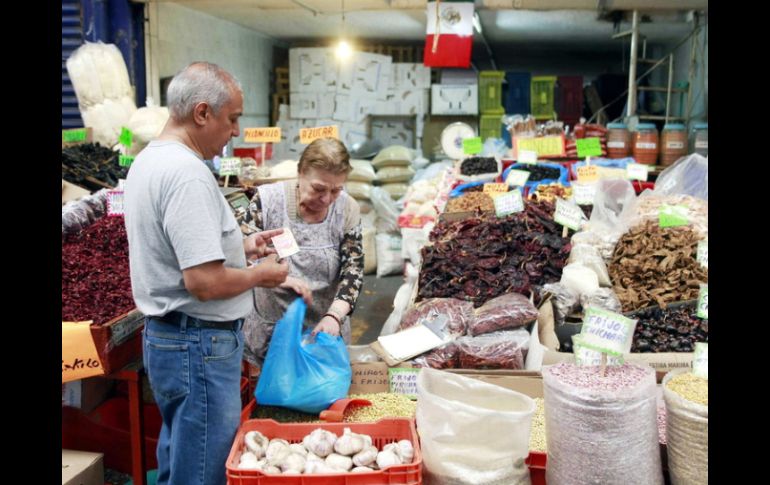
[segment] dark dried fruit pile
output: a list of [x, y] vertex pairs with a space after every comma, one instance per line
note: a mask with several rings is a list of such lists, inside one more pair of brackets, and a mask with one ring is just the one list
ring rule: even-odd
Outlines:
[[614, 290], [622, 304], [624, 313], [655, 305], [665, 308], [668, 303], [697, 299], [701, 283], [708, 283], [708, 271], [697, 262], [697, 246], [702, 237], [688, 226], [660, 228], [658, 221], [649, 221], [633, 228], [621, 237], [617, 244], [608, 268]]
[[490, 299], [511, 292], [529, 295], [532, 288], [539, 301], [539, 287], [547, 283], [559, 281], [571, 248], [568, 238], [561, 238], [562, 227], [552, 220], [554, 205], [546, 202], [527, 202], [525, 204], [525, 211], [499, 218], [494, 215], [484, 215], [455, 222], [440, 221], [431, 232], [430, 238], [433, 244], [422, 248], [422, 266], [419, 279], [418, 301], [427, 298], [455, 298], [472, 301], [477, 308]]
[[531, 174], [528, 180], [530, 182], [540, 181], [548, 179], [549, 180], [559, 179], [561, 175], [561, 171], [555, 168], [532, 164], [525, 164], [522, 166], [518, 166], [516, 169], [530, 172]]
[[128, 244], [123, 217], [103, 217], [79, 232], [62, 237], [62, 321], [78, 321], [93, 320], [95, 324], [103, 324], [131, 310], [135, 307], [131, 289], [128, 254]]
[[461, 175], [469, 176], [482, 174], [497, 173], [498, 171], [498, 165], [496, 159], [493, 157], [471, 157], [464, 160], [463, 161], [460, 168]]
[[72, 183], [93, 191], [118, 185], [118, 179], [125, 179], [129, 168], [119, 166], [119, 154], [97, 143], [86, 143], [62, 149], [62, 178]]
[[634, 335], [631, 352], [694, 352], [696, 342], [708, 342], [708, 320], [698, 318], [696, 305], [692, 304], [673, 309], [662, 309], [658, 307], [641, 310], [632, 316], [638, 320]]

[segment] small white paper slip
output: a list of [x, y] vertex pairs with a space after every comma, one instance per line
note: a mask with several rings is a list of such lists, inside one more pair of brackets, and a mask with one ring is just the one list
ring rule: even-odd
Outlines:
[[593, 205], [595, 196], [597, 192], [597, 182], [584, 184], [582, 183], [572, 183], [574, 202], [579, 205]]
[[283, 228], [283, 233], [271, 239], [280, 259], [287, 258], [299, 252], [300, 250], [290, 229], [286, 227]]
[[524, 211], [525, 207], [521, 193], [519, 189], [511, 190], [513, 191], [498, 195], [493, 199], [497, 217], [503, 217], [516, 212]]
[[521, 170], [516, 170], [514, 169], [510, 170], [506, 179], [506, 183], [510, 186], [524, 186], [527, 182], [532, 172]]
[[703, 267], [708, 268], [708, 242], [709, 241], [705, 240], [698, 243], [697, 250], [697, 260]]
[[107, 207], [107, 216], [124, 216], [124, 192], [121, 190], [112, 190], [108, 192]]
[[585, 215], [579, 207], [571, 203], [557, 197], [556, 202], [556, 206], [554, 214], [554, 221], [560, 224], [576, 231], [580, 230], [581, 224], [585, 217]]
[[693, 374], [703, 378], [708, 379], [708, 343], [704, 343], [700, 342], [695, 344], [695, 349], [693, 361]]
[[397, 361], [404, 361], [440, 346], [448, 341], [449, 337], [442, 339], [433, 331], [424, 325], [416, 325], [405, 330], [390, 335], [378, 337], [378, 341], [384, 350]]
[[538, 156], [537, 152], [528, 150], [520, 150], [518, 157], [518, 162], [528, 164], [536, 164], [537, 162]]
[[647, 165], [633, 163], [629, 163], [626, 168], [627, 172], [627, 178], [631, 180], [647, 181], [648, 177], [648, 169]]

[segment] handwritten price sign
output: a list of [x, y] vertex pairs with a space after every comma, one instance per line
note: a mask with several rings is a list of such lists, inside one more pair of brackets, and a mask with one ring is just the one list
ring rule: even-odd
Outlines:
[[595, 307], [589, 306], [585, 312], [581, 334], [583, 346], [596, 351], [617, 356], [622, 355], [630, 351], [634, 331], [637, 321], [618, 314]]
[[280, 142], [281, 138], [281, 127], [261, 127], [257, 128], [244, 128], [244, 142], [249, 143], [273, 143]]
[[708, 319], [708, 285], [701, 284], [700, 289], [697, 307], [697, 316], [702, 319]]
[[319, 138], [331, 137], [334, 138], [339, 139], [339, 130], [337, 125], [329, 125], [331, 126], [326, 126], [310, 128], [300, 128], [300, 144], [309, 144]]

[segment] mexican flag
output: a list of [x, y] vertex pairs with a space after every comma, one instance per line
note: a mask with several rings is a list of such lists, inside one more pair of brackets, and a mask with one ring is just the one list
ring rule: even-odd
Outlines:
[[447, 67], [468, 68], [470, 64], [473, 39], [473, 25], [474, 5], [473, 1], [443, 0], [438, 0], [427, 3], [427, 33], [424, 54], [424, 65], [430, 67]]

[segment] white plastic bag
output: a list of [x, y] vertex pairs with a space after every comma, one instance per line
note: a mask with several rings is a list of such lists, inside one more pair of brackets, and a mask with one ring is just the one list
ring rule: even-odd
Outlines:
[[401, 254], [401, 235], [385, 234], [376, 234], [377, 270], [376, 275], [379, 277], [395, 274], [399, 274], [403, 271], [404, 265], [404, 260]]
[[125, 62], [118, 48], [113, 44], [94, 43], [86, 42], [72, 53], [66, 63], [67, 70], [76, 93], [81, 110], [103, 102], [106, 98], [116, 100], [122, 97], [132, 97], [132, 91]]
[[364, 227], [362, 232], [364, 259], [364, 274], [371, 274], [376, 272], [377, 266], [377, 255], [375, 238], [376, 232], [373, 227]]
[[429, 240], [429, 235], [435, 223], [429, 223], [421, 228], [401, 228], [402, 242], [402, 256], [416, 266], [420, 264], [421, 260], [421, 251], [424, 246], [428, 244]]
[[599, 284], [603, 287], [610, 287], [611, 283], [606, 264], [596, 248], [589, 244], [579, 243], [573, 245], [569, 256], [568, 263], [579, 263], [589, 268], [597, 274]]
[[405, 268], [405, 282], [399, 288], [395, 296], [393, 304], [393, 310], [384, 324], [381, 330], [380, 336], [384, 336], [389, 335], [397, 331], [402, 320], [403, 315], [406, 311], [419, 276], [419, 272], [417, 271], [416, 267], [407, 262]]
[[411, 165], [415, 157], [413, 151], [403, 146], [394, 145], [385, 148], [381, 150], [372, 162], [373, 167], [378, 170], [384, 167], [391, 166], [407, 167]]
[[147, 98], [146, 103], [146, 107], [140, 108], [133, 113], [128, 122], [127, 126], [133, 135], [133, 143], [129, 150], [129, 154], [134, 155], [139, 153], [147, 144], [158, 136], [169, 119], [169, 111], [167, 107], [156, 106], [152, 98]]
[[357, 199], [369, 200], [371, 196], [372, 185], [368, 183], [362, 182], [347, 182], [345, 185], [345, 191], [351, 196]]
[[377, 226], [377, 232], [399, 232], [398, 219], [400, 211], [390, 195], [383, 187], [372, 187], [370, 194], [370, 199], [373, 204], [378, 217]]
[[375, 180], [376, 174], [370, 161], [364, 160], [351, 159], [350, 164], [353, 168], [348, 177], [348, 181], [371, 183]]
[[599, 282], [596, 273], [591, 269], [580, 263], [570, 263], [563, 268], [560, 284], [561, 283], [580, 295], [590, 295], [599, 289]]
[[708, 158], [702, 156], [698, 154], [693, 154], [681, 159], [666, 169], [658, 176], [653, 193], [657, 195], [688, 195], [708, 201]]
[[404, 197], [408, 190], [408, 184], [404, 183], [389, 183], [382, 185], [382, 189], [384, 189], [390, 196], [392, 200], [397, 201]]
[[127, 97], [116, 99], [110, 99], [106, 98], [100, 103], [92, 105], [86, 108], [81, 108], [81, 115], [85, 126], [93, 129], [93, 140], [107, 147], [113, 147], [118, 141], [122, 128], [128, 125], [130, 119], [136, 110], [135, 102]]
[[411, 180], [415, 173], [412, 168], [407, 166], [408, 167], [389, 167], [381, 168], [376, 174], [376, 180], [383, 184], [407, 182]]
[[514, 485], [531, 483], [528, 469], [524, 462], [529, 454], [529, 440], [532, 417], [536, 408], [535, 402], [524, 394], [471, 378], [423, 367], [417, 378], [418, 399], [416, 413], [416, 421], [419, 432], [425, 472], [424, 477], [426, 485], [451, 484], [466, 485]]

